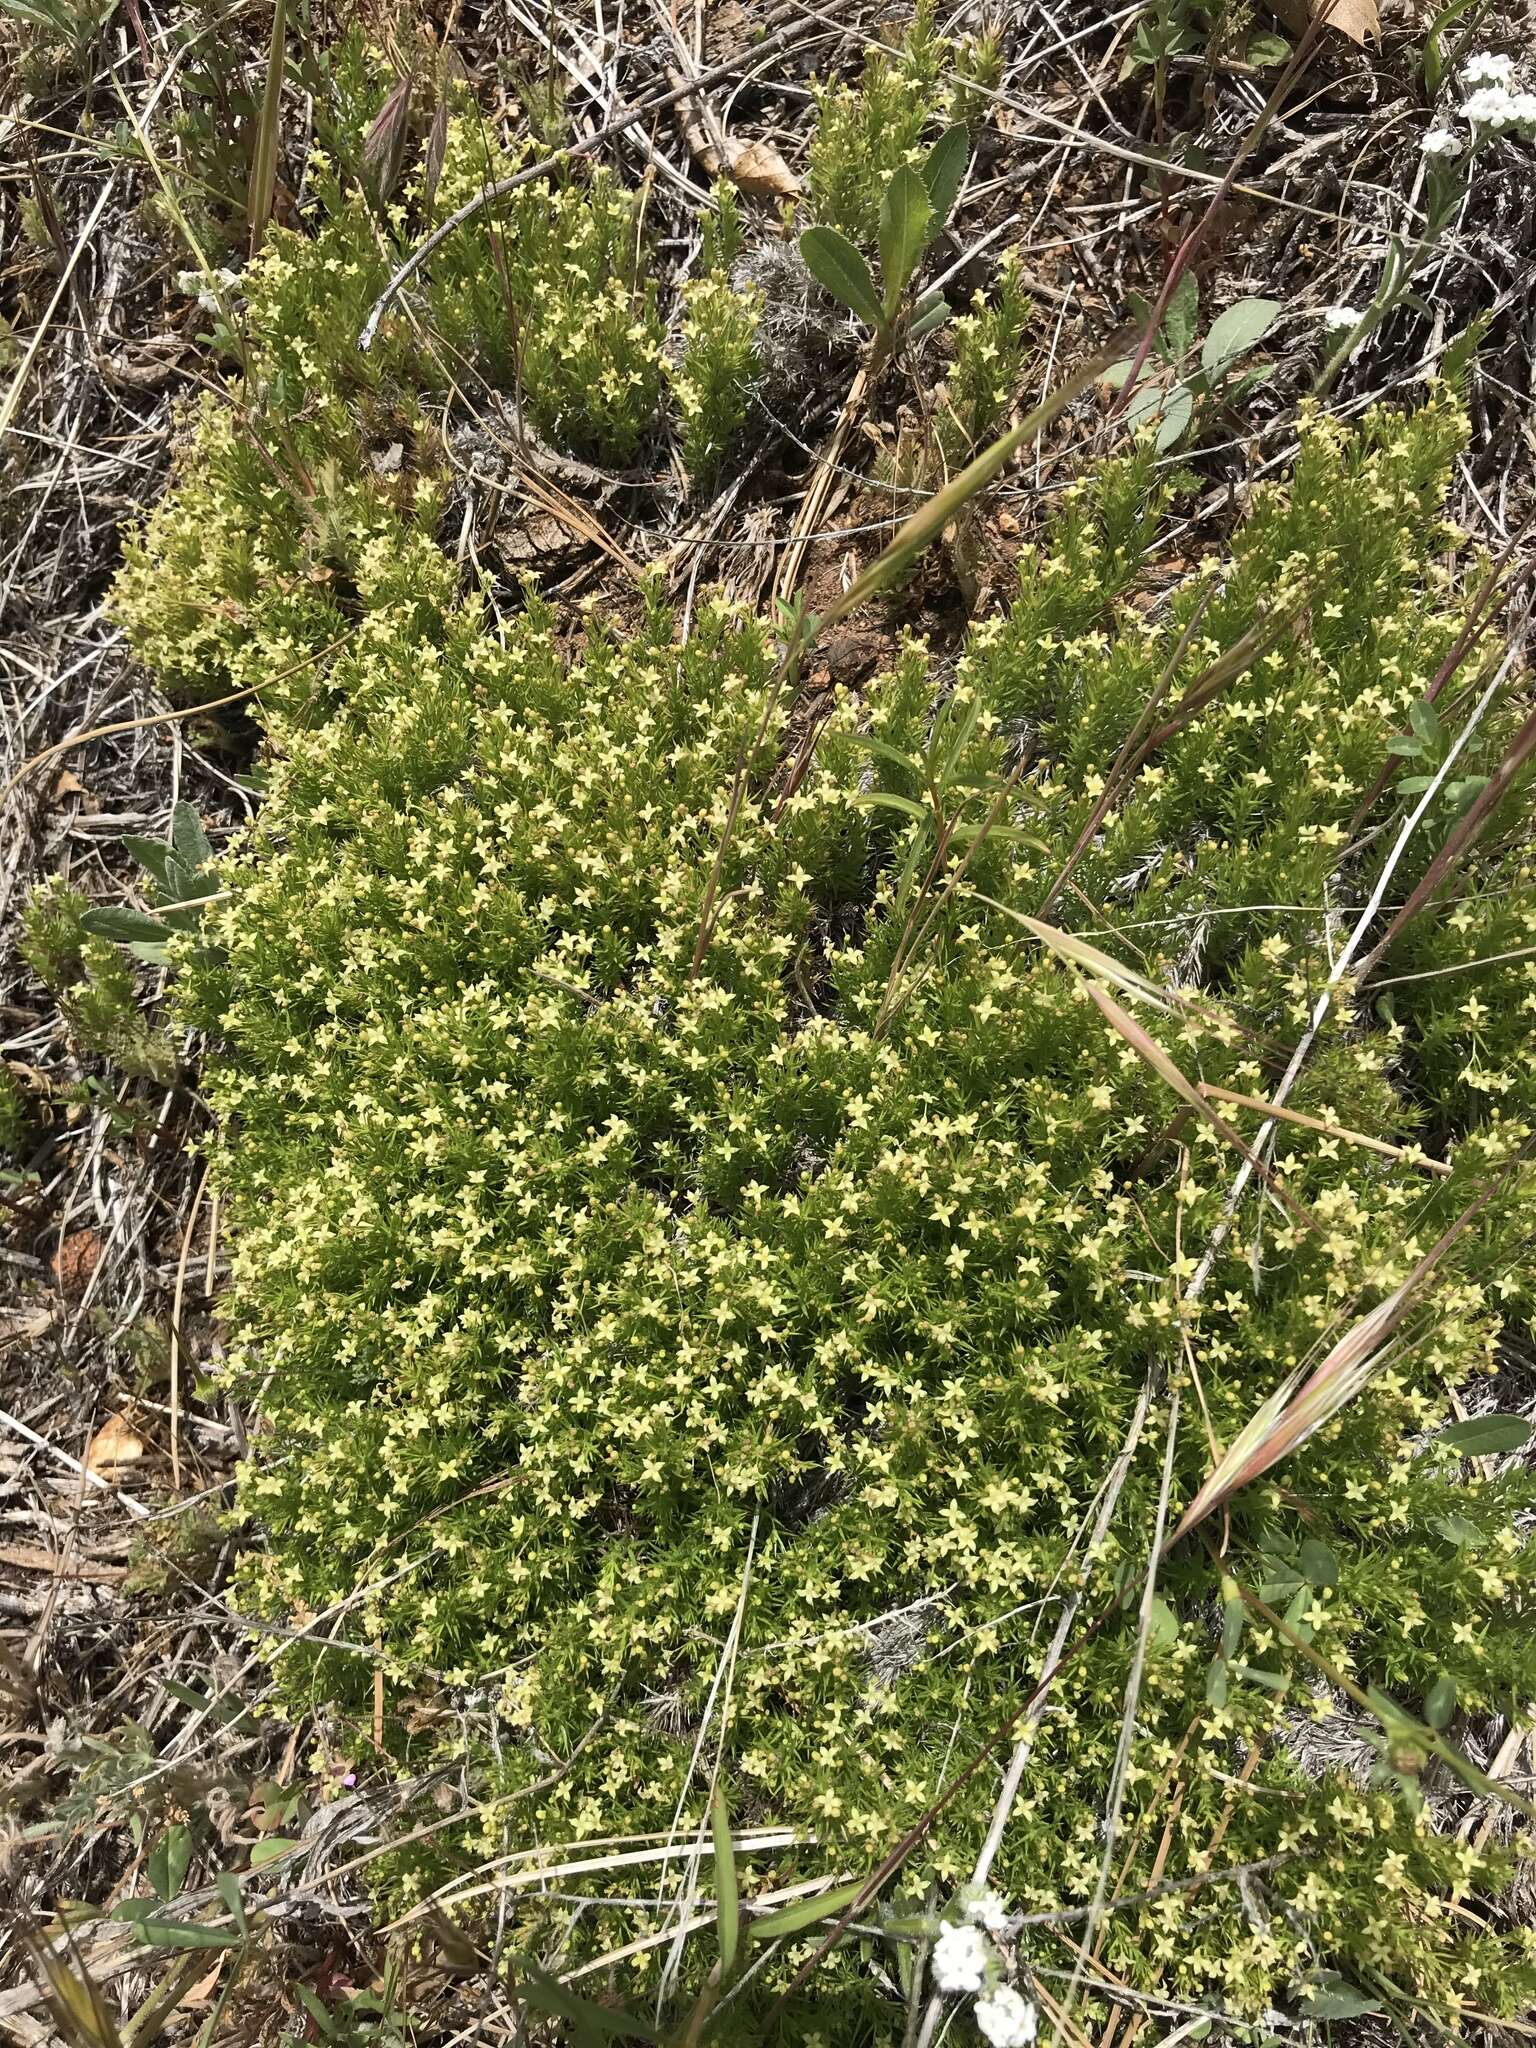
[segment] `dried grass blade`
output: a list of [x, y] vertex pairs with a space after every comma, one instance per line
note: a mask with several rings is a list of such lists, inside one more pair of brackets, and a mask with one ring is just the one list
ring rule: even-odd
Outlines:
[[1168, 992], [1084, 940], [1045, 923], [979, 891], [971, 891], [975, 898], [1017, 923], [1048, 950], [1097, 979], [1117, 986], [1165, 1013], [1171, 1013], [1173, 1006]]
[[1292, 1375], [1260, 1408], [1229, 1447], [1200, 1488], [1169, 1539], [1171, 1545], [1226, 1500], [1289, 1455], [1352, 1400], [1374, 1374], [1405, 1311], [1416, 1277], [1411, 1276], [1341, 1337], [1298, 1390], [1298, 1375]]
[[70, 2048], [122, 2048], [121, 2036], [101, 1992], [81, 1958], [73, 1950], [68, 1961], [45, 1942], [31, 1935], [23, 1935], [22, 1944], [42, 1986], [45, 2002], [60, 2036]]

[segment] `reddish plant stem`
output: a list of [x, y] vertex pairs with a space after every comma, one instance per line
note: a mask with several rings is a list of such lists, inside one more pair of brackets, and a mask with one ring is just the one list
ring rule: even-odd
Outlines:
[[1160, 330], [1173, 296], [1210, 232], [1237, 179], [1238, 171], [1264, 136], [1315, 47], [1335, 0], [1326, 0], [1322, 9], [1313, 17], [1271, 95], [1239, 145], [1223, 177], [1198, 220], [1176, 250], [1127, 375], [1106, 415], [1112, 421], [1128, 404]]

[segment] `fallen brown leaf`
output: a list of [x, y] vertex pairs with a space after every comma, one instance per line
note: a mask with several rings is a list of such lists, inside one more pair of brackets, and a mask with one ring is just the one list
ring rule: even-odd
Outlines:
[[1336, 29], [1353, 42], [1362, 47], [1370, 40], [1380, 41], [1380, 20], [1378, 0], [1331, 0], [1275, 0], [1269, 0], [1271, 11], [1296, 36], [1302, 36], [1315, 17], [1325, 17], [1328, 26]]
[[145, 1448], [143, 1440], [123, 1415], [119, 1414], [111, 1417], [93, 1437], [86, 1454], [86, 1470], [98, 1475], [105, 1470], [136, 1461], [143, 1457]]
[[54, 1312], [47, 1308], [9, 1310], [0, 1320], [0, 1345], [41, 1337], [52, 1327], [55, 1320]]
[[753, 198], [794, 198], [801, 192], [800, 183], [773, 144], [759, 140], [743, 144], [728, 139], [726, 145], [727, 169], [732, 180], [743, 193]]

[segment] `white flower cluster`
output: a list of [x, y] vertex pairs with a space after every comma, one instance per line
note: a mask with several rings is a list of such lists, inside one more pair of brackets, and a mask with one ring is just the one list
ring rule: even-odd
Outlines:
[[221, 267], [213, 270], [188, 270], [177, 273], [175, 281], [177, 289], [189, 297], [195, 297], [200, 308], [211, 315], [222, 312], [221, 295], [227, 300], [238, 291], [241, 281], [237, 273], [231, 269]]
[[[1488, 135], [1518, 133], [1529, 139], [1536, 137], [1536, 92], [1512, 90], [1514, 63], [1510, 57], [1485, 51], [1472, 54], [1461, 67], [1460, 82], [1466, 94], [1458, 111], [1472, 129], [1474, 144]], [[1427, 133], [1420, 147], [1431, 156], [1449, 156], [1460, 147], [1451, 130], [1440, 126]]]
[[974, 2010], [979, 2030], [996, 2048], [1026, 2048], [1036, 2039], [1037, 2023], [1036, 2008], [1011, 1986], [1002, 1985], [978, 2000]]
[[996, 2048], [1030, 2048], [1037, 2035], [1037, 2008], [1002, 1978], [1002, 1958], [988, 1935], [1001, 1937], [1017, 1928], [1005, 1901], [991, 1889], [962, 1894], [957, 1902], [964, 1916], [960, 1922], [943, 1922], [935, 1935], [931, 1964], [935, 1987], [941, 1992], [958, 1995], [977, 1994], [973, 2013], [982, 2036]]

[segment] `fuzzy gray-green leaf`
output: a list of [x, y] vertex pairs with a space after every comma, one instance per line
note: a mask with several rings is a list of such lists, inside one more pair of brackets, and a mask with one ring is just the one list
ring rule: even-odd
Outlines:
[[864, 257], [844, 235], [834, 228], [819, 226], [808, 229], [799, 237], [799, 252], [816, 281], [843, 305], [877, 329], [885, 324], [873, 276]]
[[880, 249], [885, 316], [888, 322], [893, 319], [902, 295], [917, 266], [929, 237], [934, 211], [921, 175], [909, 165], [903, 165], [891, 176], [882, 201], [880, 225]]

